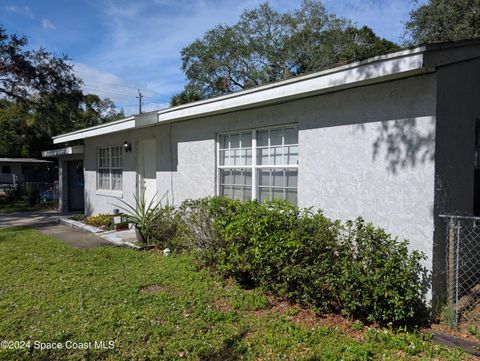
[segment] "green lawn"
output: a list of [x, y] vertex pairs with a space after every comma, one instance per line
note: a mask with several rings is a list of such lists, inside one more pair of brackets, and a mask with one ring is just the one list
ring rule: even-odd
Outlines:
[[[133, 251], [129, 249], [110, 247], [87, 250], [77, 250], [33, 230], [21, 229], [0, 230], [0, 340], [31, 340], [31, 349], [15, 350], [0, 350], [0, 359], [10, 360], [33, 359], [63, 360], [68, 359], [174, 360], [178, 359], [205, 360], [275, 360], [279, 359], [306, 360], [360, 360], [435, 359], [456, 360], [467, 359], [466, 355], [454, 350], [447, 350], [434, 345], [417, 334], [393, 334], [387, 330], [363, 329], [357, 324], [343, 330], [309, 318], [310, 314], [293, 307], [285, 309], [279, 306], [269, 308], [268, 300], [258, 291], [245, 291], [214, 277], [205, 270], [197, 271], [191, 258], [184, 256], [164, 256], [159, 253]], [[38, 350], [33, 348], [34, 341], [63, 343], [97, 341], [115, 341], [115, 349], [67, 350]]]
[[46, 205], [42, 204], [34, 205], [33, 206], [29, 205], [25, 202], [21, 201], [17, 201], [13, 203], [0, 203], [0, 214], [4, 213], [25, 212], [40, 211], [38, 210], [51, 209], [53, 205]]

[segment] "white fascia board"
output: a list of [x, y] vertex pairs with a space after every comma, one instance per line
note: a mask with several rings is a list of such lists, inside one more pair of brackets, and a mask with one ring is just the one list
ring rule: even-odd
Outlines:
[[100, 135], [112, 133], [116, 132], [135, 128], [135, 117], [132, 116], [127, 118], [93, 127], [92, 127], [77, 131], [60, 135], [53, 138], [53, 143], [56, 144], [62, 143], [75, 140], [83, 139]]
[[117, 121], [54, 137], [52, 142], [55, 144], [97, 136], [155, 124], [163, 122], [170, 122], [223, 113], [299, 98], [330, 92], [355, 86], [398, 78], [428, 70], [423, 68], [425, 47], [418, 47], [386, 55], [380, 56], [315, 73], [310, 74], [231, 94], [162, 110], [155, 114], [137, 115]]
[[70, 155], [84, 154], [84, 146], [82, 145], [76, 145], [74, 146], [64, 148], [42, 151], [42, 157], [53, 158]]
[[237, 109], [253, 107], [275, 102], [298, 98], [329, 92], [370, 82], [381, 81], [389, 77], [400, 77], [426, 70], [423, 66], [423, 53], [419, 53], [385, 60], [371, 62], [344, 69], [338, 68], [325, 74], [318, 73], [285, 82], [278, 83], [248, 91], [244, 91], [223, 97], [213, 99], [187, 106], [159, 111], [159, 122], [165, 122], [186, 119], [232, 111]]

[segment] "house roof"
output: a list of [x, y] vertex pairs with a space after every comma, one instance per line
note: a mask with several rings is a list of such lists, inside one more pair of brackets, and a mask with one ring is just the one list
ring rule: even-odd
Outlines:
[[0, 163], [14, 163], [33, 164], [45, 164], [52, 163], [52, 161], [44, 160], [33, 158], [0, 158]]
[[180, 121], [258, 107], [360, 86], [377, 83], [430, 72], [434, 72], [436, 67], [457, 62], [480, 57], [480, 39], [466, 41], [428, 44], [385, 55], [373, 57], [362, 61], [358, 61], [326, 70], [292, 78], [266, 85], [230, 94], [164, 109], [158, 111], [134, 115], [120, 120], [60, 135], [52, 138], [55, 144], [129, 130], [164, 123]]
[[43, 157], [52, 158], [56, 158], [64, 156], [75, 155], [83, 154], [84, 152], [84, 146], [82, 145], [76, 145], [72, 146], [58, 149], [47, 150], [41, 152]]

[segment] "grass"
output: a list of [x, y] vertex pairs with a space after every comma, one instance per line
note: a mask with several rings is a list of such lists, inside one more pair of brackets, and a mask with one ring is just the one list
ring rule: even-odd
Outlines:
[[53, 205], [49, 204], [40, 204], [34, 205], [32, 206], [23, 201], [15, 201], [17, 202], [9, 203], [0, 203], [0, 214], [4, 214], [18, 212], [29, 212], [42, 210], [47, 209], [51, 209]]
[[140, 252], [123, 248], [109, 247], [86, 250], [74, 249], [56, 240], [29, 229], [13, 228], [0, 230], [0, 340], [25, 340], [47, 342], [74, 342], [115, 341], [114, 349], [66, 350], [39, 350], [34, 348], [17, 350], [0, 349], [0, 360], [22, 359], [75, 360], [87, 359], [124, 360], [160, 359], [165, 360], [257, 360], [276, 360], [281, 359], [302, 360], [426, 360], [431, 359], [458, 360], [467, 359], [466, 355], [456, 350], [449, 350], [435, 345], [418, 333], [393, 333], [387, 330], [368, 329], [356, 324], [351, 332], [321, 324], [295, 321], [303, 314], [300, 309], [291, 308], [282, 313], [269, 306], [269, 300], [258, 290], [243, 291], [234, 284], [228, 285], [205, 270], [197, 270], [192, 259], [187, 256], [164, 256], [160, 253]]

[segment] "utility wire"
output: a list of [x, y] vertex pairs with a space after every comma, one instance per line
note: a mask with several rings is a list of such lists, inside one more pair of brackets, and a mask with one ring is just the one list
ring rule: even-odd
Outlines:
[[122, 96], [130, 97], [134, 97], [136, 95], [134, 94], [123, 93], [116, 91], [112, 91], [99, 88], [92, 87], [88, 86], [84, 86], [84, 89], [86, 89], [90, 91], [99, 92], [101, 92], [107, 94]]
[[137, 90], [138, 88], [139, 87], [134, 87], [112, 83], [102, 81], [94, 80], [83, 81], [87, 83], [89, 83], [88, 82], [101, 84], [110, 85], [117, 87], [127, 88]]

